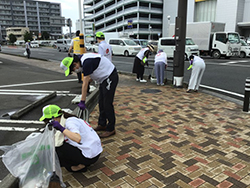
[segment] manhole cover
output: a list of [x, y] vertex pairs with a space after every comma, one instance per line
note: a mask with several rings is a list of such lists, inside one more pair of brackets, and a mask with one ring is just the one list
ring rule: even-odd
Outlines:
[[144, 89], [140, 91], [143, 93], [154, 93], [163, 92], [161, 90], [155, 89]]

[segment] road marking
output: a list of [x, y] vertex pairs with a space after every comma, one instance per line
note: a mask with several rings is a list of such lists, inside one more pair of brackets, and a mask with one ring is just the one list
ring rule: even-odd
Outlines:
[[38, 131], [41, 129], [39, 128], [32, 128], [18, 127], [0, 127], [0, 131], [12, 131], [27, 132], [31, 132]]
[[1, 64], [4, 62], [0, 61], [0, 65]]
[[75, 81], [78, 79], [71, 79], [67, 80], [60, 80], [50, 81], [38, 82], [28, 83], [18, 84], [4, 85], [0, 86], [0, 88], [12, 87], [21, 86], [35, 85], [46, 84], [57, 83], [64, 82], [68, 82]]
[[[228, 63], [206, 63], [206, 65], [213, 65], [224, 66], [228, 66], [241, 67], [245, 67], [250, 68], [250, 65], [244, 65], [236, 64], [230, 63], [232, 64]], [[247, 62], [246, 60], [245, 62]]]
[[245, 63], [249, 61], [243, 60], [241, 61], [232, 61], [224, 63], [225, 64], [230, 64], [241, 63]]
[[[32, 93], [36, 92], [43, 93], [51, 93], [55, 92], [55, 91], [49, 90], [10, 90], [0, 89], [0, 92], [28, 92]], [[63, 94], [69, 93], [69, 91], [56, 91], [58, 93]]]
[[229, 94], [240, 97], [244, 98], [244, 95], [229, 91], [217, 88], [204, 85], [199, 85], [202, 87], [207, 89], [211, 89], [212, 90], [221, 92]]
[[31, 124], [40, 125], [44, 124], [44, 122], [33, 120], [12, 120], [0, 119], [0, 123], [4, 123], [19, 124]]

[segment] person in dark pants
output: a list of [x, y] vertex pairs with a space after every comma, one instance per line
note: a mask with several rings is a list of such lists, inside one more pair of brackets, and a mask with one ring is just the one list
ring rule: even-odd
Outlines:
[[99, 135], [102, 138], [108, 137], [115, 134], [115, 123], [116, 121], [114, 108], [113, 103], [115, 92], [119, 79], [117, 71], [115, 67], [111, 61], [105, 57], [99, 54], [89, 53], [82, 56], [80, 60], [78, 56], [76, 56], [73, 58], [67, 57], [63, 59], [60, 66], [65, 72], [65, 76], [67, 76], [74, 71], [75, 72], [82, 72], [84, 76], [83, 78], [82, 91], [82, 95], [81, 100], [78, 106], [83, 110], [86, 108], [85, 103], [87, 92], [88, 84], [92, 79], [99, 84], [99, 113], [98, 126], [94, 129], [97, 131], [105, 131], [103, 134]]
[[30, 58], [31, 51], [30, 50], [30, 40], [28, 40], [25, 45], [26, 50], [27, 54], [27, 58]]
[[68, 171], [73, 172], [87, 172], [87, 167], [95, 163], [99, 159], [100, 155], [103, 150], [102, 148], [100, 139], [97, 134], [89, 124], [83, 120], [73, 115], [66, 112], [62, 111], [60, 107], [56, 105], [47, 105], [42, 109], [43, 115], [40, 119], [40, 121], [44, 121], [46, 123], [50, 123], [54, 128], [58, 130], [55, 134], [55, 142], [56, 152], [58, 156], [60, 163], [60, 167], [65, 167]]
[[137, 77], [136, 76], [136, 81], [140, 81], [142, 83], [148, 82], [144, 79], [143, 78], [145, 67], [146, 64], [148, 67], [148, 62], [147, 60], [150, 53], [154, 51], [154, 49], [153, 45], [149, 44], [146, 48], [141, 49], [137, 55], [136, 56], [134, 60], [134, 63], [132, 73], [136, 73]]

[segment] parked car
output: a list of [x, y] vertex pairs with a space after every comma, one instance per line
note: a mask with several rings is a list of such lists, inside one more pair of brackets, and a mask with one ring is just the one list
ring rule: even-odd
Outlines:
[[59, 52], [62, 51], [68, 51], [70, 47], [71, 43], [71, 39], [57, 39], [56, 46]]
[[37, 41], [31, 41], [30, 43], [30, 47], [33, 48], [39, 48], [39, 45]]
[[145, 48], [148, 44], [148, 40], [144, 39], [134, 39], [132, 40], [136, 42], [135, 43], [139, 45], [143, 48]]
[[[172, 58], [174, 57], [174, 53], [176, 46], [176, 42], [174, 37], [162, 37], [164, 38], [160, 38], [158, 44], [158, 49], [162, 49], [167, 55], [168, 58]], [[199, 56], [199, 49], [198, 45], [195, 44], [191, 38], [187, 37], [186, 39], [185, 50], [185, 60], [188, 60], [188, 57], [191, 55], [195, 55]]]
[[108, 43], [111, 45], [112, 49], [112, 54], [115, 55], [122, 55], [126, 56], [135, 55], [141, 50], [141, 46], [135, 43], [133, 40], [125, 38], [110, 38]]
[[240, 56], [241, 58], [250, 57], [250, 46], [244, 41], [246, 40], [240, 39], [241, 45]]

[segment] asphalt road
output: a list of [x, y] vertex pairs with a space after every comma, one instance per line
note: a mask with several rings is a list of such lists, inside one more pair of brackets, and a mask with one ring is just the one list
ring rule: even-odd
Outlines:
[[[1, 105], [0, 112], [0, 140], [1, 146], [6, 145], [10, 145], [26, 138], [30, 134], [35, 131], [43, 128], [45, 125], [38, 121], [42, 114], [42, 107], [48, 104], [57, 104], [67, 109], [74, 110], [77, 106], [71, 103], [72, 99], [81, 92], [81, 86], [78, 82], [75, 75], [72, 75], [67, 78], [62, 73], [34, 66], [10, 59], [6, 59], [2, 58], [0, 53], [0, 101]], [[32, 111], [22, 116], [17, 120], [10, 120], [10, 115], [28, 105], [48, 95], [57, 90], [58, 95], [33, 109]], [[3, 164], [1, 159], [0, 164], [0, 181], [9, 173]], [[0, 151], [0, 155], [2, 155], [3, 151]]]
[[[250, 76], [250, 58], [240, 58], [234, 57], [230, 59], [223, 59], [225, 58], [217, 59], [213, 59], [210, 57], [203, 57], [206, 63], [206, 68], [201, 84], [205, 87], [211, 87], [220, 90], [224, 90], [233, 94], [242, 96], [244, 95], [245, 83], [246, 78]], [[55, 49], [51, 48], [32, 48], [31, 51], [31, 57], [39, 58], [54, 62], [60, 62], [63, 58], [67, 56], [67, 52], [59, 52]], [[135, 57], [113, 56], [113, 62], [116, 66], [118, 70], [122, 71], [131, 72], [133, 64], [134, 58]], [[3, 53], [9, 53], [18, 55], [23, 56], [24, 48], [20, 47], [16, 48], [9, 48], [3, 45], [2, 49]], [[172, 72], [173, 60], [169, 58], [168, 62], [169, 66], [168, 71], [166, 71], [166, 77], [172, 81], [173, 74]], [[189, 65], [189, 61], [185, 61], [184, 78], [184, 82], [188, 83], [191, 71], [187, 71], [186, 69]], [[145, 75], [152, 74], [153, 60], [154, 56], [150, 56], [150, 65], [149, 70], [145, 69]]]

